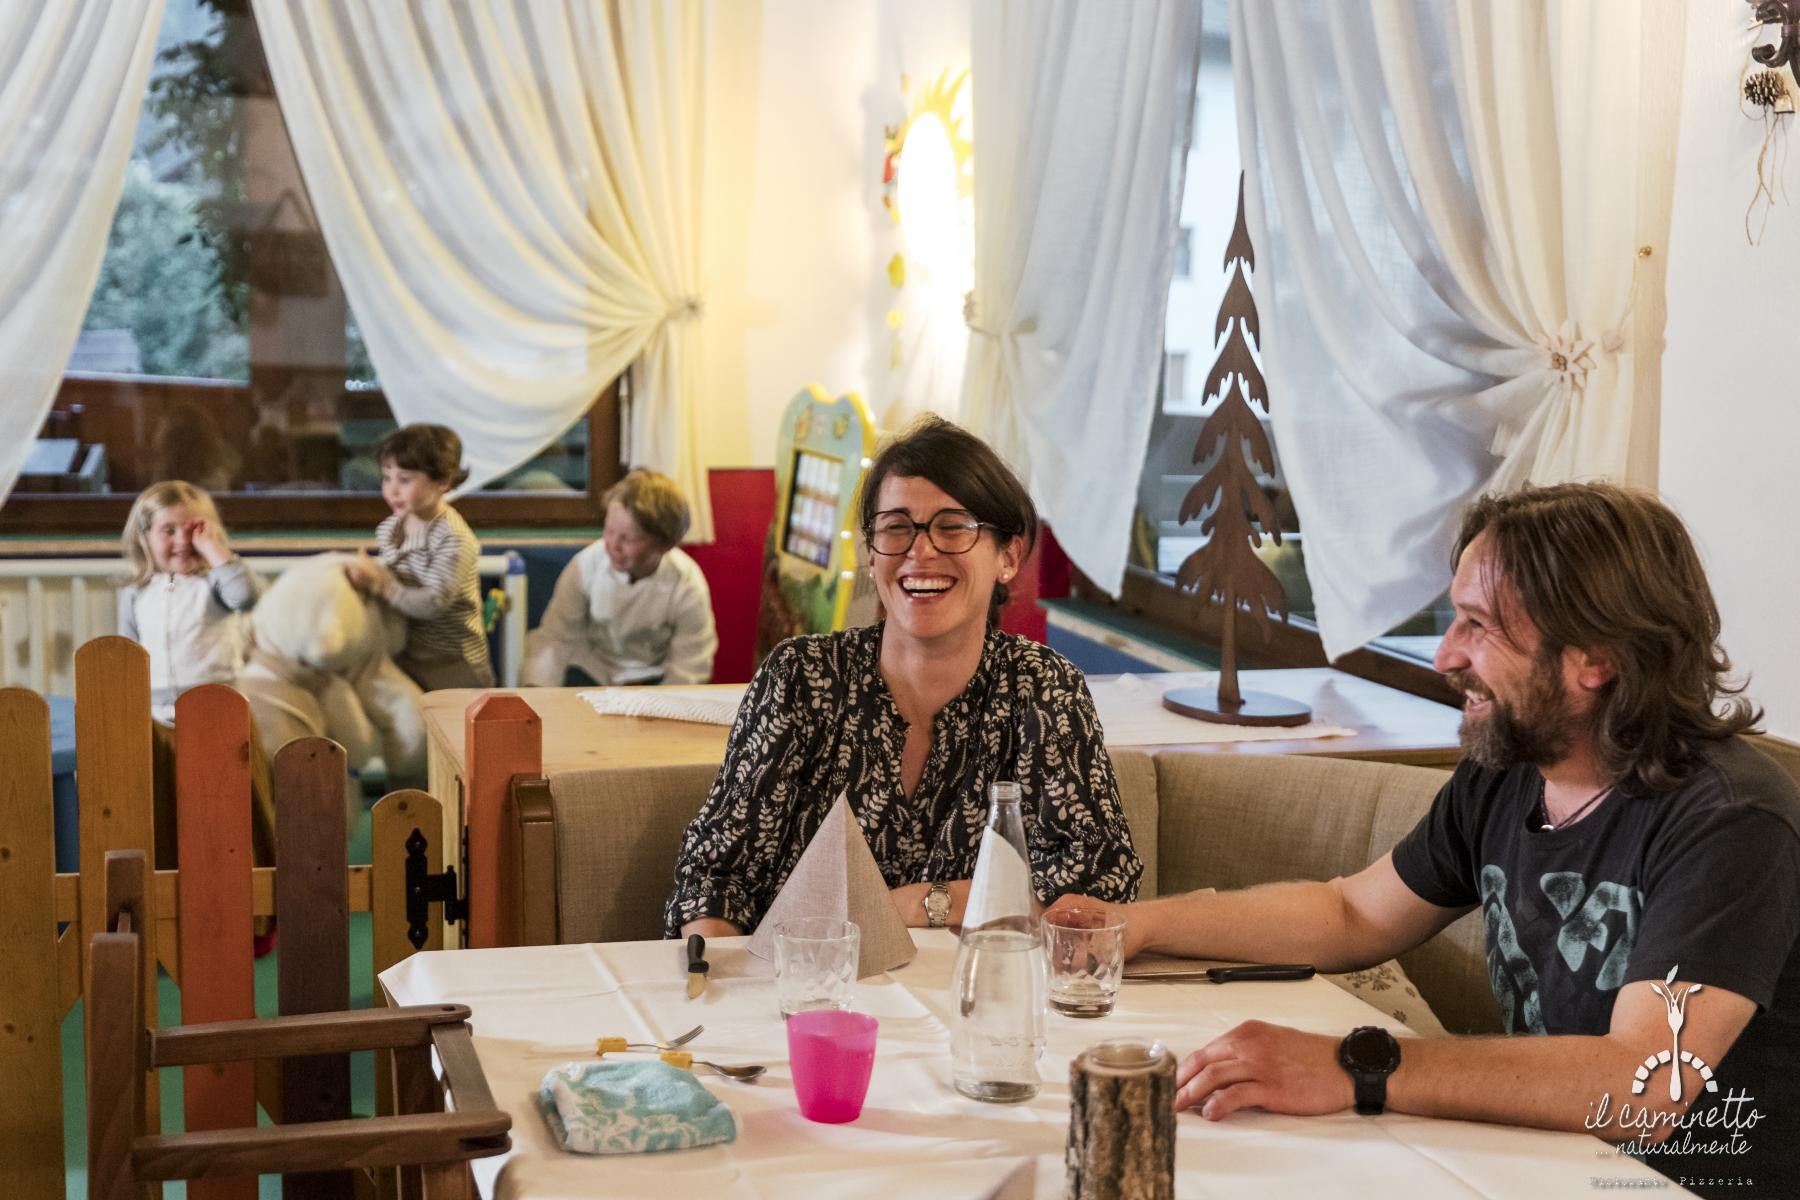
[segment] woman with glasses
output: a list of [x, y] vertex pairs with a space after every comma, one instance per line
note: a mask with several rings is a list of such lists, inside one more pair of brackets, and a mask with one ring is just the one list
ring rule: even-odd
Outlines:
[[1008, 780], [1021, 784], [1034, 887], [1045, 904], [1070, 891], [1126, 900], [1136, 894], [1142, 867], [1132, 843], [1090, 694], [1079, 671], [1047, 647], [997, 630], [1009, 583], [1035, 544], [1038, 520], [1026, 490], [988, 446], [951, 422], [927, 415], [877, 453], [861, 494], [861, 523], [885, 620], [871, 627], [790, 639], [773, 650], [748, 687], [708, 800], [686, 831], [665, 911], [665, 934], [726, 936], [754, 929], [840, 794], [846, 794], [903, 919], [916, 926], [959, 924], [987, 814], [988, 784]]

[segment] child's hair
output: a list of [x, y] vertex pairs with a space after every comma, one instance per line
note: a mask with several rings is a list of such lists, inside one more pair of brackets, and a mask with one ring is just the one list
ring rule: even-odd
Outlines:
[[149, 532], [158, 514], [170, 507], [184, 505], [206, 522], [221, 540], [228, 536], [212, 497], [204, 490], [180, 479], [154, 483], [140, 493], [129, 512], [122, 535], [122, 550], [129, 568], [127, 585], [142, 585], [155, 574], [156, 568], [149, 542]]
[[691, 520], [689, 506], [678, 486], [669, 476], [646, 468], [635, 468], [603, 494], [603, 512], [616, 501], [631, 514], [645, 534], [667, 548], [679, 545], [689, 528]]
[[383, 467], [390, 461], [399, 469], [421, 472], [448, 488], [457, 487], [468, 478], [469, 472], [462, 465], [462, 442], [454, 430], [442, 424], [416, 423], [400, 427], [388, 435], [378, 444], [375, 455], [376, 462]]

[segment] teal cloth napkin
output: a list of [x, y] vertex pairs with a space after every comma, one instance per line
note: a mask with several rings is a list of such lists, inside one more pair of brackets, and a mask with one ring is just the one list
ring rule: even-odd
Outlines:
[[705, 1089], [690, 1072], [659, 1061], [570, 1062], [547, 1073], [539, 1088], [538, 1103], [552, 1135], [562, 1150], [588, 1154], [619, 1154], [676, 1150], [732, 1141], [737, 1133], [730, 1109]]

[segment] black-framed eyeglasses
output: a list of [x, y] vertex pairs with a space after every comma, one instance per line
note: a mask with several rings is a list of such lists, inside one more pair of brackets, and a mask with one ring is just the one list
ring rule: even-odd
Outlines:
[[1004, 532], [998, 525], [977, 520], [970, 512], [958, 509], [944, 509], [936, 513], [925, 523], [915, 523], [905, 511], [893, 510], [877, 513], [872, 524], [865, 532], [871, 551], [886, 556], [899, 556], [910, 552], [920, 532], [925, 532], [928, 541], [940, 554], [955, 555], [966, 553], [976, 545], [982, 529], [992, 529], [1004, 536]]

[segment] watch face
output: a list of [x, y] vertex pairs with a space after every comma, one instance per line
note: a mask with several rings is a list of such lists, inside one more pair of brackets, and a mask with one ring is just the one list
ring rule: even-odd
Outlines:
[[928, 918], [935, 922], [942, 922], [947, 919], [950, 908], [950, 899], [947, 889], [934, 886], [927, 894], [924, 905]]
[[1340, 1059], [1347, 1069], [1358, 1072], [1390, 1072], [1398, 1066], [1400, 1059], [1399, 1045], [1391, 1035], [1378, 1027], [1364, 1026], [1355, 1030], [1345, 1038], [1340, 1047]]

